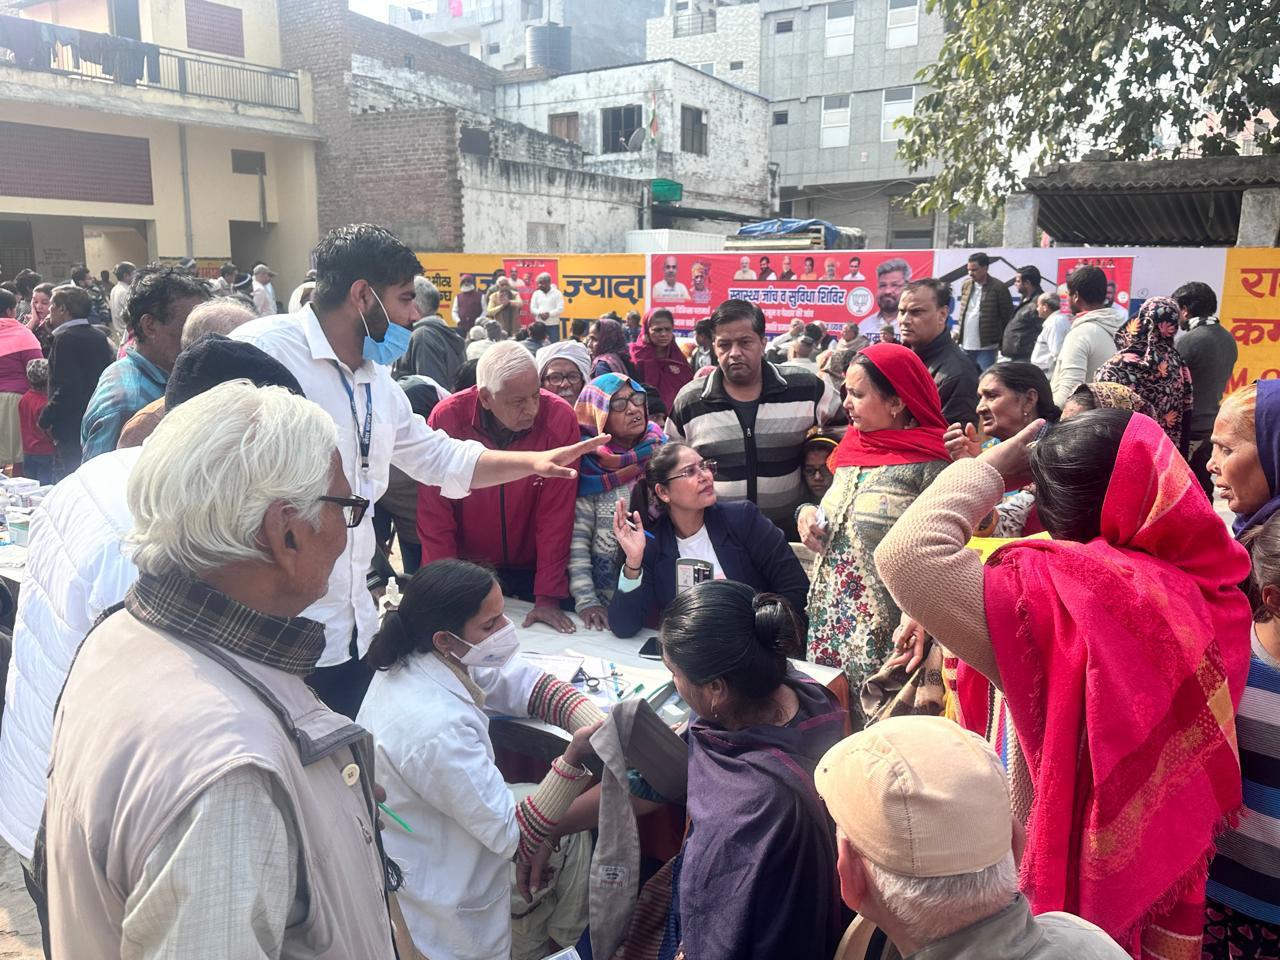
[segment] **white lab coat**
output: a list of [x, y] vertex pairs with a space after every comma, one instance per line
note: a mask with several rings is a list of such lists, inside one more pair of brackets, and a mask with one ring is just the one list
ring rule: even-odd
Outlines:
[[397, 896], [417, 949], [432, 960], [506, 960], [511, 951], [510, 862], [520, 842], [513, 796], [497, 767], [488, 729], [489, 714], [528, 717], [528, 700], [542, 672], [517, 655], [502, 670], [470, 669], [470, 676], [485, 693], [485, 710], [478, 707], [465, 686], [436, 653], [412, 656], [409, 661], [375, 675], [356, 720], [374, 735], [376, 746], [376, 780], [387, 790], [387, 804], [415, 830], [411, 835], [392, 822], [384, 822], [383, 840], [387, 853], [403, 868], [404, 884]]

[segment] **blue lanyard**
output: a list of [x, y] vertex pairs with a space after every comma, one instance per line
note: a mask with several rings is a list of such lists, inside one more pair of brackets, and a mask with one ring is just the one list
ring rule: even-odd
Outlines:
[[331, 360], [348, 396], [354, 425], [357, 433], [357, 438], [361, 459], [361, 469], [367, 474], [370, 468], [369, 456], [371, 447], [372, 417], [371, 386], [369, 382], [365, 382], [366, 406], [366, 412], [362, 431], [354, 397], [353, 388], [336, 362]]

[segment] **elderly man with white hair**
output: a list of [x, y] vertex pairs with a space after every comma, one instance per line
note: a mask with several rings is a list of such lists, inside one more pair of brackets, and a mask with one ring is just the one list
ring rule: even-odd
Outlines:
[[[570, 596], [567, 572], [577, 487], [576, 480], [531, 477], [472, 492], [465, 499], [449, 500], [434, 486], [420, 486], [417, 517], [424, 564], [443, 557], [457, 557], [494, 566], [506, 594], [535, 600], [524, 625], [542, 621], [563, 632], [574, 632], [573, 622], [559, 605]], [[507, 340], [495, 344], [478, 360], [476, 386], [455, 394], [436, 405], [427, 423], [455, 438], [475, 440], [489, 449], [516, 451], [549, 450], [572, 443], [580, 433], [574, 409], [561, 398], [541, 387], [534, 359], [520, 342]]]
[[365, 730], [322, 706], [304, 682], [325, 648], [324, 626], [299, 614], [325, 593], [331, 570], [369, 504], [353, 494], [342, 467], [334, 421], [318, 406], [281, 388], [231, 382], [214, 388], [169, 413], [137, 458], [127, 488], [136, 579], [119, 608], [90, 631], [71, 668], [57, 710], [50, 766], [45, 839], [52, 955], [87, 960], [127, 957], [394, 957], [385, 899], [385, 868], [376, 824], [371, 742]]
[[566, 306], [562, 292], [553, 284], [551, 274], [542, 271], [535, 279], [536, 287], [530, 297], [530, 311], [534, 320], [539, 320], [558, 331], [560, 327], [560, 319]]
[[1011, 811], [1006, 775], [998, 757], [983, 739], [942, 717], [905, 716], [889, 718], [835, 745], [819, 760], [813, 780], [836, 825], [837, 867], [843, 900], [859, 914], [838, 947], [835, 960], [899, 960], [903, 957], [933, 960], [1123, 960], [1129, 955], [1099, 927], [1065, 912], [1032, 915], [1027, 899], [1019, 893], [1015, 852], [1023, 837]]
[[439, 313], [441, 296], [436, 286], [424, 277], [418, 275], [414, 280], [414, 302], [423, 318], [414, 322], [407, 350], [392, 366], [392, 374], [397, 380], [409, 376], [425, 376], [452, 392], [455, 388], [459, 370], [466, 361], [466, 344], [460, 331], [447, 323]]

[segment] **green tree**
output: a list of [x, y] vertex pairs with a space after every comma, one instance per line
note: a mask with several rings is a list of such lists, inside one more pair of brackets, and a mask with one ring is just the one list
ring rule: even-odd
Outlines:
[[[928, 0], [928, 8], [944, 17], [949, 29], [938, 60], [920, 72], [917, 80], [932, 89], [917, 102], [914, 115], [899, 122], [905, 134], [899, 149], [914, 170], [940, 162], [941, 174], [916, 189], [910, 200], [919, 210], [953, 210], [964, 204], [991, 206], [1016, 186], [1029, 161], [1033, 169], [1079, 157], [1086, 149], [1104, 148], [1114, 160], [1149, 158], [1164, 137], [1204, 155], [1233, 155], [1238, 149], [1229, 136], [1268, 108], [1280, 117], [1280, 0]], [[1280, 152], [1280, 132], [1255, 128], [1255, 141], [1265, 153]], [[1205, 134], [1202, 121], [1209, 114], [1218, 118], [1218, 131]]]

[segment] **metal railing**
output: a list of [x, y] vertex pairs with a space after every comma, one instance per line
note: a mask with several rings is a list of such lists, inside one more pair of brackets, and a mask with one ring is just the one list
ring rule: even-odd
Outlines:
[[678, 14], [673, 17], [673, 36], [677, 38], [711, 33], [716, 31], [716, 15], [714, 11], [707, 11], [703, 12], [691, 12]]
[[[49, 69], [8, 61], [27, 69], [124, 86], [172, 91], [183, 95], [224, 102], [245, 104], [300, 112], [299, 76], [296, 71], [247, 63], [233, 59], [141, 43], [114, 53], [107, 64], [98, 64], [75, 54], [70, 46], [55, 45]], [[80, 32], [110, 44], [117, 38]]]

